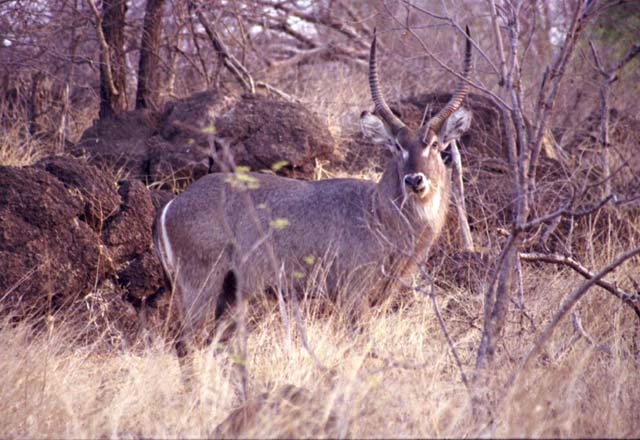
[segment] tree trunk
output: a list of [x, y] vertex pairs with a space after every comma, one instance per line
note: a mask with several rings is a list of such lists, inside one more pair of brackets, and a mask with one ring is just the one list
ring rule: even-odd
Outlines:
[[[108, 47], [108, 55], [110, 63], [101, 62], [100, 87], [100, 118], [123, 112], [127, 109], [126, 88], [126, 63], [124, 47], [125, 43], [125, 20], [127, 7], [126, 0], [104, 0], [102, 8], [102, 32]], [[113, 80], [113, 89], [109, 84], [109, 73]], [[110, 64], [111, 72], [106, 72]]]
[[161, 36], [163, 28], [162, 24], [163, 11], [165, 0], [147, 0], [141, 43], [138, 73], [138, 83], [136, 97], [136, 108], [156, 108], [160, 103], [159, 67]]

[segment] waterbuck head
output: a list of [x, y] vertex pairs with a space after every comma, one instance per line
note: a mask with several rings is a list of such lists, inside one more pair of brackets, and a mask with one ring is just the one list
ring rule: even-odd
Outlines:
[[361, 128], [365, 136], [377, 143], [386, 144], [394, 153], [394, 158], [388, 165], [380, 183], [386, 186], [381, 189], [396, 200], [399, 196], [403, 205], [408, 199], [422, 205], [433, 204], [432, 209], [439, 209], [440, 205], [442, 187], [446, 182], [446, 170], [441, 154], [451, 142], [457, 139], [470, 127], [471, 113], [462, 107], [462, 103], [469, 90], [467, 80], [471, 69], [471, 47], [469, 31], [467, 26], [467, 37], [463, 70], [463, 77], [448, 103], [431, 119], [416, 130], [412, 130], [393, 113], [386, 102], [379, 86], [376, 59], [376, 37], [375, 32], [371, 46], [369, 64], [369, 85], [377, 116], [369, 112], [362, 112], [360, 120]]

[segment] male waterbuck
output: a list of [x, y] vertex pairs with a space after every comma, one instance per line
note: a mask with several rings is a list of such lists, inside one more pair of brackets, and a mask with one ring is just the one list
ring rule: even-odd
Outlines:
[[361, 129], [374, 142], [387, 144], [394, 152], [378, 182], [348, 178], [307, 181], [294, 180], [273, 175], [240, 171], [210, 174], [200, 179], [162, 209], [156, 220], [154, 241], [166, 273], [181, 301], [187, 327], [199, 327], [207, 316], [217, 317], [241, 294], [246, 297], [269, 288], [279, 289], [285, 284], [293, 293], [303, 287], [309, 278], [320, 273], [328, 294], [343, 297], [356, 304], [365, 292], [387, 293], [397, 280], [415, 272], [415, 264], [439, 235], [443, 226], [449, 201], [449, 175], [440, 154], [444, 148], [468, 129], [472, 115], [461, 106], [468, 91], [467, 79], [471, 68], [471, 45], [467, 34], [463, 73], [464, 77], [446, 106], [419, 129], [412, 131], [390, 110], [379, 88], [376, 61], [376, 36], [371, 43], [369, 66], [369, 83], [376, 115], [364, 111], [361, 116]]

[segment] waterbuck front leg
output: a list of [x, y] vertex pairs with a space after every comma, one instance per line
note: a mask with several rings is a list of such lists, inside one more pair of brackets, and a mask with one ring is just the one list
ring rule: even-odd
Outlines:
[[457, 141], [453, 140], [450, 145], [450, 150], [452, 162], [452, 191], [457, 213], [463, 249], [468, 252], [474, 252], [475, 248], [469, 226], [466, 208], [464, 192], [464, 187], [462, 175], [462, 171], [461, 156], [457, 145]]

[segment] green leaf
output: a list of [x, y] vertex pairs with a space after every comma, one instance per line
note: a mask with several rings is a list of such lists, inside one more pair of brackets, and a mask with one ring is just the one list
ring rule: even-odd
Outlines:
[[289, 162], [285, 160], [280, 160], [282, 161], [278, 161], [273, 164], [272, 163], [271, 169], [275, 172], [276, 172], [286, 166], [289, 165]]
[[212, 125], [211, 126], [205, 127], [201, 130], [203, 134], [210, 135], [215, 135], [216, 131], [216, 127]]
[[272, 228], [279, 230], [286, 228], [289, 224], [289, 220], [285, 218], [276, 218], [269, 223]]

